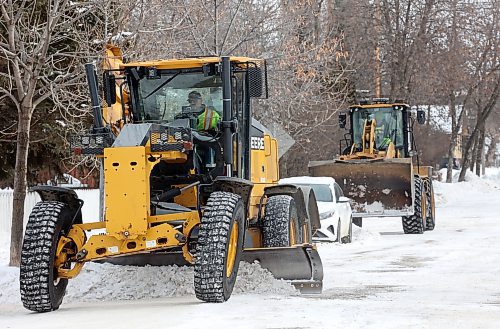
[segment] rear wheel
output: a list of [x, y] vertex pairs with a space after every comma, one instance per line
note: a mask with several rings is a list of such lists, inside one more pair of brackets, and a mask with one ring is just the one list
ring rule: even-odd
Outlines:
[[425, 188], [425, 195], [427, 208], [426, 225], [426, 230], [430, 231], [434, 229], [435, 227], [435, 207], [434, 194], [432, 182], [432, 178], [427, 177], [423, 179], [423, 180]]
[[264, 247], [285, 247], [301, 243], [303, 235], [298, 221], [297, 210], [293, 197], [286, 195], [276, 195], [269, 198], [265, 208], [265, 212], [263, 224], [263, 243]]
[[419, 176], [415, 176], [414, 180], [415, 190], [415, 195], [414, 214], [410, 216], [403, 216], [402, 219], [403, 229], [405, 234], [420, 234], [424, 233], [425, 227], [426, 202], [424, 189], [422, 180]]
[[72, 218], [72, 212], [66, 204], [58, 201], [44, 201], [38, 203], [31, 212], [26, 228], [21, 253], [20, 276], [20, 286], [21, 300], [25, 308], [38, 312], [46, 312], [57, 310], [62, 302], [67, 287], [68, 279], [58, 278], [58, 271], [56, 265], [56, 252], [59, 240], [63, 234], [62, 229], [71, 225]]
[[211, 302], [225, 302], [231, 295], [236, 279], [240, 261], [244, 237], [245, 214], [243, 204], [240, 196], [227, 192], [215, 192], [210, 195], [200, 224], [195, 256], [194, 277], [194, 285], [196, 297], [202, 301]]

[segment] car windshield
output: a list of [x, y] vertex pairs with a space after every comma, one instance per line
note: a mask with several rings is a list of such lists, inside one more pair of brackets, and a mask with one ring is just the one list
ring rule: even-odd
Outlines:
[[396, 109], [392, 107], [386, 107], [384, 108], [357, 108], [353, 109], [352, 123], [354, 142], [355, 143], [360, 146], [362, 145], [362, 135], [365, 121], [375, 119], [376, 124], [375, 133], [375, 147], [379, 149], [379, 150], [387, 148], [390, 140], [394, 143], [396, 148], [403, 146], [403, 124], [402, 111]]
[[300, 186], [310, 187], [314, 190], [315, 196], [317, 201], [324, 202], [333, 202], [333, 196], [330, 188], [329, 185], [325, 184], [294, 184]]
[[[222, 83], [219, 76], [212, 76], [206, 77], [201, 73], [161, 74], [160, 78], [151, 79], [145, 78], [141, 79], [138, 84], [138, 103], [141, 114], [142, 121], [155, 122], [171, 122], [175, 119], [182, 117], [186, 118], [200, 114], [206, 107], [214, 110], [221, 114], [222, 112]], [[192, 102], [198, 99], [198, 103]]]

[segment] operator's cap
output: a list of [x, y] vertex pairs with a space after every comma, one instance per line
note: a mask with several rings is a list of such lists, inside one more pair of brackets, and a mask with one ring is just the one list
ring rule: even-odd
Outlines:
[[202, 99], [201, 94], [197, 91], [193, 91], [191, 92], [190, 92], [188, 96], [188, 100], [187, 101], [198, 99]]

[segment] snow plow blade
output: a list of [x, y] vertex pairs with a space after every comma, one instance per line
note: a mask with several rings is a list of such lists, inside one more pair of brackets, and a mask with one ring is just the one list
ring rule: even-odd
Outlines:
[[[298, 290], [303, 294], [320, 294], [322, 290], [323, 270], [322, 263], [317, 250], [310, 246], [301, 246], [297, 247], [269, 248], [260, 248], [244, 249], [242, 255], [241, 261], [245, 261], [249, 263], [259, 262], [261, 267], [270, 271], [276, 279], [281, 279], [289, 281]], [[100, 263], [109, 263], [117, 265], [144, 266], [165, 266], [169, 265], [186, 266], [191, 265], [184, 258], [181, 251], [175, 252], [159, 252], [140, 254], [127, 255], [116, 257], [111, 257], [94, 261]]]
[[350, 160], [313, 161], [309, 163], [309, 171], [312, 176], [320, 176], [333, 177], [343, 190], [345, 196], [352, 199], [351, 205], [353, 212], [353, 217], [406, 216], [413, 214], [414, 194], [413, 168], [410, 159], [399, 159]]
[[298, 290], [303, 294], [320, 294], [322, 291], [323, 269], [321, 260], [316, 249], [310, 246], [300, 246], [298, 247], [266, 248], [244, 249], [241, 260], [250, 263], [259, 262], [262, 267], [270, 271], [276, 279], [281, 279], [289, 281]]

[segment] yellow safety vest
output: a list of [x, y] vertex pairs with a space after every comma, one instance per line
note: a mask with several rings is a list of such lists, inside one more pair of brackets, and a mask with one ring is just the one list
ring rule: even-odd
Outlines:
[[212, 130], [217, 128], [217, 124], [220, 119], [220, 115], [214, 110], [207, 108], [206, 107], [202, 114], [201, 113], [198, 117], [198, 121], [197, 128], [199, 130]]

